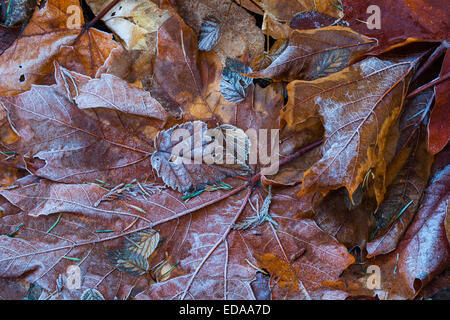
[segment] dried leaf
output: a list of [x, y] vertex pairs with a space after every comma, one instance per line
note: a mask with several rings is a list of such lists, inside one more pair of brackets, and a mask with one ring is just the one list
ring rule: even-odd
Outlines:
[[255, 18], [244, 9], [240, 7], [234, 2], [218, 0], [200, 0], [196, 1], [188, 0], [178, 0], [176, 3], [176, 9], [187, 25], [189, 25], [198, 35], [204, 21], [212, 16], [219, 18], [223, 20], [220, 32], [220, 38], [217, 44], [211, 51], [217, 54], [221, 62], [225, 62], [226, 58], [237, 58], [247, 53], [250, 59], [264, 51], [264, 37], [261, 29], [256, 26], [255, 22]]
[[[159, 132], [155, 140], [155, 151], [151, 158], [153, 168], [162, 179], [166, 185], [181, 192], [195, 190], [207, 184], [212, 184], [221, 180], [228, 176], [247, 175], [251, 169], [245, 164], [249, 150], [249, 139], [243, 131], [230, 125], [219, 127], [209, 131], [205, 123], [197, 121], [195, 122], [187, 122], [164, 131]], [[233, 132], [230, 137], [229, 131]]]
[[160, 28], [158, 32], [158, 54], [156, 59], [155, 72], [155, 76], [158, 83], [183, 109], [188, 110], [190, 105], [196, 97], [202, 95], [202, 80], [197, 66], [198, 62], [197, 39], [192, 29], [185, 24], [180, 18], [173, 16], [166, 21]]
[[394, 250], [412, 220], [421, 200], [422, 194], [427, 184], [433, 158], [427, 151], [425, 130], [422, 126], [423, 113], [415, 117], [419, 111], [426, 112], [433, 99], [433, 92], [429, 91], [412, 99], [406, 103], [405, 109], [400, 118], [401, 135], [398, 144], [399, 151], [387, 169], [387, 183], [389, 187], [382, 203], [374, 214], [378, 222], [377, 227], [372, 232], [370, 241], [367, 246], [368, 256], [374, 256], [388, 253]]
[[80, 300], [105, 300], [103, 296], [98, 290], [94, 289], [86, 289], [82, 294]]
[[449, 22], [448, 17], [448, 7], [442, 2], [438, 0], [418, 0], [414, 1], [402, 0], [394, 2], [388, 1], [379, 1], [375, 4], [379, 7], [381, 28], [368, 28], [367, 21], [373, 24], [374, 20], [368, 21], [370, 16], [373, 20], [374, 11], [367, 13], [369, 5], [365, 0], [353, 0], [349, 2], [344, 1], [343, 7], [345, 15], [345, 20], [348, 21], [350, 28], [362, 34], [378, 39], [379, 46], [373, 49], [374, 53], [379, 53], [396, 44], [402, 43], [409, 38], [414, 38], [427, 41], [439, 41], [448, 39]]
[[36, 175], [56, 181], [75, 182], [95, 181], [97, 179], [117, 183], [139, 177], [145, 177], [150, 175], [150, 161], [149, 156], [153, 149], [153, 139], [157, 129], [156, 125], [161, 125], [160, 121], [149, 122], [147, 118], [124, 114], [120, 112], [101, 108], [97, 109], [81, 110], [66, 97], [64, 83], [51, 86], [33, 86], [31, 90], [18, 95], [0, 100], [8, 112], [8, 116], [12, 126], [21, 138], [17, 145], [17, 151], [25, 156], [28, 161], [28, 169]]
[[30, 18], [37, 5], [37, 0], [10, 0], [8, 4], [8, 14], [4, 24], [9, 27], [12, 26], [26, 24]]
[[125, 113], [157, 119], [164, 122], [168, 117], [167, 113], [158, 101], [151, 97], [150, 93], [132, 86], [125, 81], [119, 78], [109, 74], [102, 74], [99, 78], [95, 79], [73, 72], [61, 67], [57, 69], [56, 77], [59, 84], [63, 84], [67, 92], [67, 96], [74, 101], [79, 109], [105, 108], [119, 111]]
[[377, 58], [370, 58], [360, 62], [333, 75], [310, 82], [304, 81], [295, 81], [289, 84], [288, 89], [289, 100], [285, 110], [281, 113], [281, 117], [286, 123], [286, 130], [291, 131], [301, 130], [303, 125], [308, 118], [320, 115], [325, 129], [325, 139], [322, 149], [322, 159], [315, 163], [303, 176], [302, 194], [317, 192], [325, 194], [329, 191], [345, 186], [351, 196], [362, 182], [369, 169], [375, 166], [383, 160], [389, 131], [399, 116], [408, 85], [408, 76], [413, 68], [416, 60], [397, 62], [384, 61]]
[[117, 268], [118, 270], [126, 272], [132, 276], [139, 276], [145, 274], [149, 269], [149, 263], [145, 257], [125, 249], [117, 250], [108, 251], [106, 254], [111, 261]]
[[[101, 203], [97, 208], [91, 204], [108, 191], [92, 184], [90, 192], [80, 192], [80, 186], [54, 183], [51, 189], [63, 192], [68, 200], [78, 196], [68, 213], [68, 206], [59, 208], [63, 214], [58, 224], [49, 234], [45, 232], [55, 219], [53, 215], [47, 216], [41, 214], [42, 202], [36, 201], [40, 188], [10, 191], [7, 195], [9, 200], [24, 209], [36, 212], [38, 219], [22, 214], [1, 216], [0, 234], [9, 233], [21, 223], [25, 224], [19, 231], [20, 238], [0, 237], [2, 247], [14, 249], [0, 252], [1, 277], [18, 278], [35, 283], [44, 288], [46, 296], [55, 291], [56, 277], [74, 262], [61, 257], [66, 256], [83, 259], [83, 263], [79, 265], [83, 278], [81, 290], [63, 290], [53, 298], [59, 299], [78, 298], [84, 290], [95, 288], [107, 299], [127, 298], [135, 282], [142, 278], [145, 283], [136, 298], [143, 299], [194, 297], [200, 299], [251, 299], [250, 282], [256, 271], [245, 259], [257, 266], [257, 258], [267, 254], [272, 254], [282, 261], [295, 281], [288, 285], [276, 280], [273, 292], [274, 300], [286, 297], [307, 298], [319, 298], [333, 295], [334, 290], [320, 289], [322, 280], [336, 281], [339, 275], [353, 260], [344, 247], [320, 230], [313, 221], [306, 219], [295, 221], [291, 217], [296, 212], [296, 190], [286, 190], [273, 195], [270, 209], [271, 215], [278, 225], [278, 230], [273, 230], [270, 224], [264, 224], [255, 229], [259, 235], [248, 232], [228, 231], [242, 211], [243, 220], [254, 212], [246, 203], [249, 193], [228, 197], [220, 190], [218, 194], [204, 193], [186, 203], [179, 200], [179, 194], [168, 189], [154, 194], [149, 198], [143, 194], [135, 194], [139, 188], [136, 184], [125, 193], [133, 196]], [[157, 231], [166, 239], [149, 264], [153, 267], [168, 256], [178, 262], [169, 279], [158, 283], [152, 283], [147, 274], [137, 278], [114, 268], [105, 253], [130, 245], [126, 237], [149, 228]], [[129, 204], [143, 208], [148, 213], [136, 222], [136, 215], [130, 215]], [[284, 262], [284, 258], [302, 250], [306, 250], [303, 256], [292, 263]], [[52, 192], [41, 196], [42, 200], [57, 203], [61, 196]], [[94, 231], [114, 228], [114, 233], [101, 234]], [[254, 194], [250, 199], [254, 204], [259, 195]], [[217, 197], [224, 199], [223, 203], [217, 203]], [[142, 184], [148, 191], [148, 185]], [[284, 279], [288, 275], [280, 274]]]
[[264, 78], [270, 78], [275, 80], [290, 81], [299, 79], [306, 80], [312, 80], [323, 77], [341, 70], [347, 66], [349, 61], [360, 55], [377, 44], [375, 40], [362, 36], [348, 28], [340, 27], [327, 27], [315, 30], [296, 30], [291, 33], [288, 46], [271, 64], [264, 69], [250, 74], [251, 77]]
[[449, 199], [448, 179], [450, 166], [448, 165], [449, 155], [448, 151], [444, 151], [437, 156], [433, 165], [430, 183], [425, 191], [422, 203], [404, 236], [397, 246], [396, 250], [386, 255], [381, 255], [377, 259], [371, 260], [371, 264], [376, 264], [382, 269], [383, 283], [379, 296], [399, 297], [405, 299], [411, 299], [418, 295], [423, 288], [436, 276], [448, 268], [450, 261], [450, 246], [447, 240], [444, 223]]
[[250, 68], [239, 61], [227, 58], [226, 65], [223, 69], [222, 74], [222, 79], [219, 90], [224, 98], [225, 99], [230, 102], [237, 103], [245, 100], [246, 95], [245, 90], [252, 82], [252, 79], [242, 75], [242, 73], [247, 74], [253, 72]]
[[[432, 154], [436, 154], [446, 146], [450, 138], [450, 130], [448, 124], [450, 119], [448, 118], [449, 114], [449, 104], [450, 98], [449, 94], [450, 90], [448, 79], [447, 81], [437, 85], [435, 89], [436, 93], [436, 102], [431, 114], [428, 129], [429, 139], [428, 137], [429, 150]], [[447, 50], [442, 67], [441, 76], [450, 73], [450, 51]]]
[[[160, 7], [151, 1], [141, 0], [122, 0], [112, 8], [108, 12], [102, 19], [108, 28], [114, 32], [124, 44], [126, 49], [131, 50], [154, 50], [151, 45], [156, 34], [160, 26], [168, 19], [172, 16], [169, 10]], [[94, 14], [98, 14], [108, 5], [108, 1], [98, 0], [88, 0], [87, 2]]]

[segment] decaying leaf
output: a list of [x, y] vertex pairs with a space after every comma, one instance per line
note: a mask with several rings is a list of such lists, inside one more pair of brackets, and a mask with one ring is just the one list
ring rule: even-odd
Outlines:
[[[386, 173], [389, 187], [382, 203], [374, 214], [378, 222], [376, 228], [372, 229], [371, 239], [367, 246], [368, 255], [373, 256], [389, 253], [395, 249], [419, 206], [422, 194], [427, 184], [433, 159], [427, 150], [425, 130], [422, 123], [428, 108], [434, 98], [431, 90], [408, 101], [405, 106], [405, 110], [402, 114], [399, 122], [401, 134], [398, 144], [398, 153], [390, 164]], [[417, 117], [417, 113], [422, 111]]]
[[7, 96], [29, 90], [32, 84], [47, 84], [53, 82], [53, 63], [55, 59], [62, 65], [80, 73], [95, 76], [98, 68], [102, 66], [112, 49], [118, 45], [112, 38], [110, 34], [94, 29], [90, 29], [84, 32], [81, 37], [76, 39], [82, 30], [83, 17], [79, 15], [77, 20], [72, 17], [68, 8], [80, 8], [78, 0], [66, 0], [62, 1], [48, 0], [43, 8], [36, 9], [32, 17], [19, 38], [12, 43], [0, 56], [0, 95]]
[[330, 76], [310, 82], [306, 81], [294, 81], [288, 85], [289, 102], [280, 117], [286, 122], [287, 130], [301, 130], [302, 126], [308, 118], [319, 115], [325, 129], [325, 139], [322, 148], [322, 158], [306, 171], [303, 177], [302, 194], [314, 192], [321, 192], [325, 194], [329, 191], [345, 186], [349, 192], [350, 198], [362, 182], [369, 169], [373, 167], [383, 159], [389, 131], [399, 116], [408, 85], [408, 76], [413, 68], [415, 60], [396, 62], [384, 61], [377, 58], [369, 58]]
[[[449, 160], [447, 120], [448, 56], [441, 60], [448, 46], [447, 10], [436, 0], [381, 1], [376, 7], [360, 1], [294, 0], [86, 0], [81, 7], [78, 0], [0, 0], [0, 277], [0, 299], [50, 300], [267, 299], [437, 299], [447, 285], [450, 259], [449, 212]], [[369, 11], [381, 7], [381, 28], [371, 28], [378, 18]], [[442, 43], [417, 43], [417, 39]]]
[[197, 189], [202, 186], [220, 181], [228, 176], [246, 175], [251, 171], [246, 162], [249, 150], [249, 139], [243, 130], [227, 125], [208, 130], [205, 123], [197, 121], [195, 122], [187, 122], [164, 131], [159, 132], [155, 140], [155, 151], [151, 158], [153, 168], [168, 186], [181, 192]]
[[[448, 125], [449, 121], [449, 107], [450, 95], [449, 97], [450, 86], [448, 80], [438, 85], [435, 87], [436, 97], [436, 102], [431, 114], [428, 129], [429, 137], [428, 139], [429, 149], [432, 154], [435, 154], [442, 150], [447, 144], [450, 138], [450, 130]], [[441, 72], [442, 77], [450, 71], [450, 51], [447, 49]]]
[[326, 76], [330, 74], [335, 73], [346, 67], [350, 61], [376, 45], [376, 41], [360, 35], [348, 28], [340, 27], [328, 27], [315, 30], [296, 30], [291, 33], [287, 47], [271, 64], [262, 70], [251, 74], [249, 76], [261, 78], [270, 78], [276, 80], [291, 81], [299, 79], [304, 80], [312, 80]]
[[[448, 18], [448, 8], [444, 3], [437, 0], [420, 0], [416, 1], [400, 0], [395, 2], [387, 1], [379, 1], [375, 4], [378, 6], [380, 14], [379, 19], [381, 25], [379, 29], [372, 26], [375, 22], [373, 14], [379, 11], [373, 8], [368, 12], [369, 4], [363, 0], [353, 0], [351, 1], [343, 1], [343, 8], [345, 15], [345, 20], [348, 21], [350, 28], [365, 35], [376, 38], [379, 42], [379, 46], [372, 51], [379, 53], [394, 45], [404, 42], [411, 38], [429, 41], [437, 41], [448, 40], [449, 21]], [[373, 27], [368, 29], [368, 23]]]
[[[21, 138], [16, 147], [16, 151], [28, 159], [28, 169], [36, 175], [56, 181], [74, 182], [102, 180], [112, 182], [118, 182], [135, 177], [144, 177], [150, 175], [150, 154], [153, 150], [153, 139], [156, 132], [155, 126], [162, 125], [161, 121], [149, 122], [148, 118], [125, 114], [118, 111], [101, 108], [82, 110], [68, 98], [64, 83], [60, 83], [52, 86], [33, 86], [30, 91], [8, 98], [1, 98], [2, 105], [6, 108], [11, 125]], [[165, 116], [161, 112], [159, 118]], [[36, 165], [31, 164], [37, 161]]]
[[217, 45], [211, 50], [218, 55], [223, 64], [227, 58], [237, 58], [248, 52], [250, 58], [260, 54], [264, 48], [264, 37], [262, 31], [256, 26], [254, 18], [244, 9], [238, 6], [234, 1], [212, 0], [180, 0], [176, 2], [176, 9], [185, 22], [198, 34], [204, 21], [213, 16], [219, 19], [224, 20], [220, 32], [220, 38]]

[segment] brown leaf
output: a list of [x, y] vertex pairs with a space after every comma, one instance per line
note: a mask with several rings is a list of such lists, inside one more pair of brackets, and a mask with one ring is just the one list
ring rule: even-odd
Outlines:
[[360, 205], [352, 206], [345, 189], [342, 188], [331, 192], [323, 199], [318, 207], [314, 211], [314, 219], [320, 228], [335, 238], [350, 250], [358, 247], [362, 250], [364, 250], [368, 241], [371, 223], [370, 219], [372, 214], [377, 209], [376, 201], [368, 197], [362, 198]]
[[[256, 272], [254, 267], [259, 265], [257, 258], [270, 253], [284, 265], [287, 273], [278, 273], [280, 280], [274, 279], [274, 298], [279, 299], [284, 297], [317, 298], [332, 294], [333, 290], [324, 290], [320, 288], [322, 280], [335, 281], [339, 275], [353, 260], [344, 247], [320, 230], [313, 221], [306, 219], [295, 221], [290, 217], [296, 212], [296, 190], [288, 190], [274, 194], [269, 212], [279, 227], [275, 230], [269, 222], [247, 231], [230, 231], [235, 221], [255, 214], [247, 202], [251, 190], [229, 197], [221, 191], [216, 194], [206, 192], [186, 203], [178, 200], [179, 194], [170, 190], [152, 191], [152, 185], [145, 184], [128, 186], [118, 194], [119, 198], [103, 201], [96, 207], [92, 205], [108, 193], [104, 188], [91, 184], [69, 185], [43, 181], [38, 184], [0, 192], [23, 210], [32, 212], [38, 219], [22, 214], [1, 216], [0, 235], [1, 245], [15, 250], [5, 250], [0, 252], [1, 277], [25, 279], [42, 287], [46, 296], [55, 291], [57, 275], [65, 274], [67, 267], [75, 262], [67, 258], [81, 259], [82, 288], [78, 291], [65, 288], [52, 298], [77, 298], [87, 289], [96, 289], [107, 299], [128, 297], [133, 286], [139, 287], [136, 298], [186, 298], [217, 299], [221, 298], [238, 299], [252, 299], [250, 283]], [[164, 260], [177, 261], [175, 270], [168, 279], [154, 284], [147, 273], [138, 278], [116, 270], [104, 253], [130, 245], [126, 238], [150, 228], [160, 233], [165, 240], [155, 256], [148, 259], [151, 270]], [[14, 238], [3, 235], [15, 230], [20, 223], [24, 223]], [[303, 255], [291, 263], [285, 256], [292, 256], [301, 251]], [[285, 285], [287, 277], [296, 279], [291, 285]], [[56, 225], [56, 215], [47, 213], [63, 212]], [[256, 204], [258, 196], [255, 192], [251, 198], [252, 204]], [[217, 203], [217, 197], [224, 199], [224, 203]], [[300, 289], [292, 291], [295, 286]]]
[[298, 30], [316, 29], [326, 27], [335, 24], [339, 25], [337, 22], [336, 17], [331, 16], [320, 12], [316, 10], [310, 10], [312, 11], [307, 11], [296, 14], [292, 19], [290, 23], [290, 28]]
[[7, 27], [0, 25], [0, 55], [19, 37], [20, 33], [20, 27]]
[[220, 30], [222, 26], [220, 21], [213, 16], [207, 17], [202, 23], [199, 32], [199, 44], [198, 46], [199, 50], [210, 51], [216, 46], [220, 36]]
[[366, 13], [369, 5], [365, 0], [353, 0], [344, 4], [345, 21], [348, 21], [350, 27], [357, 32], [378, 39], [379, 43], [378, 47], [374, 49], [374, 53], [379, 53], [385, 50], [391, 46], [403, 42], [409, 38], [414, 38], [427, 41], [438, 41], [449, 39], [448, 30], [448, 6], [441, 1], [437, 0], [421, 0], [411, 1], [405, 0], [393, 1], [379, 1], [375, 4], [380, 8], [381, 28], [377, 29], [369, 29], [366, 23], [372, 13]]
[[[143, 117], [128, 115], [118, 111], [101, 108], [81, 110], [69, 99], [63, 83], [50, 86], [33, 86], [30, 91], [8, 98], [2, 98], [1, 102], [8, 111], [8, 116], [12, 126], [22, 139], [18, 142], [16, 151], [24, 155], [28, 160], [28, 169], [36, 175], [57, 181], [74, 182], [94, 181], [96, 179], [117, 183], [140, 177], [147, 177], [151, 174], [149, 156], [153, 149], [153, 138], [162, 122]], [[157, 118], [164, 118], [163, 114]]]
[[6, 50], [0, 56], [0, 95], [8, 96], [29, 90], [32, 84], [48, 84], [53, 82], [53, 61], [57, 60], [62, 65], [70, 69], [93, 77], [98, 69], [105, 61], [112, 49], [119, 45], [111, 39], [111, 35], [94, 29], [88, 29], [75, 43], [75, 40], [81, 31], [81, 27], [84, 22], [81, 16], [80, 26], [67, 27], [68, 22], [74, 20], [67, 7], [72, 6], [80, 7], [78, 0], [66, 0], [62, 1], [48, 0], [43, 8], [37, 9], [19, 38]]
[[[450, 90], [449, 80], [440, 84], [435, 87], [436, 97], [436, 102], [431, 114], [428, 129], [429, 139], [428, 137], [429, 150], [432, 154], [436, 154], [446, 146], [450, 138], [450, 130], [448, 124], [450, 120], [449, 118], [450, 96], [449, 94]], [[441, 76], [450, 73], [450, 51], [447, 50], [441, 70]]]
[[185, 24], [180, 18], [173, 16], [164, 23], [159, 30], [158, 35], [158, 55], [156, 59], [155, 72], [156, 79], [160, 86], [179, 104], [186, 110], [196, 97], [202, 95], [202, 80], [198, 68], [198, 62], [197, 39], [192, 29]]
[[345, 186], [351, 196], [363, 180], [368, 170], [373, 167], [383, 159], [389, 131], [400, 113], [409, 80], [408, 76], [415, 64], [414, 59], [400, 62], [383, 61], [376, 58], [369, 58], [327, 77], [310, 82], [304, 81], [295, 81], [289, 84], [288, 89], [289, 100], [285, 110], [281, 114], [281, 119], [286, 122], [286, 130], [291, 131], [301, 130], [304, 122], [309, 118], [319, 113], [325, 129], [325, 140], [322, 147], [322, 159], [314, 164], [304, 175], [301, 194], [320, 192], [325, 194], [329, 191]]
[[[127, 50], [150, 50], [156, 53], [154, 47], [151, 46], [154, 44], [154, 38], [160, 26], [168, 19], [172, 16], [171, 12], [167, 9], [158, 7], [159, 6], [151, 1], [141, 0], [122, 0], [107, 12], [102, 19], [108, 28], [116, 34], [122, 42]], [[88, 0], [87, 3], [92, 10], [94, 14], [98, 14], [108, 5], [109, 1], [97, 0]]]
[[8, 4], [8, 14], [5, 23], [6, 26], [10, 26], [21, 25], [26, 24], [30, 18], [38, 3], [36, 0], [10, 0]]
[[375, 40], [362, 36], [348, 28], [340, 27], [327, 27], [315, 30], [296, 30], [291, 33], [288, 46], [272, 63], [263, 70], [250, 74], [249, 76], [260, 78], [270, 78], [275, 80], [290, 81], [299, 79], [304, 80], [312, 80], [326, 76], [339, 71], [347, 66], [349, 61], [360, 55], [377, 44]]
[[139, 116], [143, 116], [159, 120], [163, 122], [167, 120], [168, 114], [157, 100], [153, 99], [148, 92], [130, 85], [124, 80], [109, 74], [101, 74], [100, 78], [95, 79], [73, 72], [61, 67], [57, 68], [56, 77], [58, 77], [57, 81], [60, 85], [64, 84], [68, 97], [74, 101], [79, 109], [105, 108]]
[[407, 299], [413, 298], [436, 276], [442, 272], [448, 267], [450, 260], [450, 246], [447, 240], [444, 223], [449, 199], [449, 186], [448, 182], [450, 171], [448, 151], [444, 151], [437, 156], [432, 169], [432, 177], [429, 185], [425, 191], [423, 200], [420, 208], [402, 239], [399, 243], [396, 250], [386, 255], [382, 255], [377, 259], [371, 260], [371, 264], [377, 264], [382, 270], [383, 283], [380, 296], [388, 294], [390, 298], [397, 296]]
[[332, 5], [332, 2], [325, 0], [303, 0], [299, 1], [281, 0], [258, 0], [258, 1], [265, 12], [263, 24], [263, 31], [276, 39], [284, 38], [288, 37], [291, 29], [289, 23], [294, 17], [307, 11], [316, 11], [336, 17], [335, 20], [343, 15], [341, 11], [336, 7]]
[[155, 140], [155, 151], [151, 158], [152, 167], [162, 179], [166, 185], [181, 192], [192, 191], [209, 184], [213, 184], [220, 181], [228, 176], [246, 175], [251, 171], [246, 163], [249, 151], [249, 139], [243, 130], [229, 125], [223, 125], [217, 128], [208, 130], [206, 124], [200, 121], [187, 122], [158, 133]]
[[213, 16], [222, 21], [221, 35], [217, 45], [211, 50], [219, 56], [221, 62], [223, 63], [227, 57], [232, 58], [237, 58], [248, 52], [250, 59], [261, 53], [264, 49], [264, 37], [261, 31], [255, 24], [255, 19], [244, 9], [240, 7], [234, 2], [218, 0], [200, 0], [196, 1], [188, 0], [178, 0], [175, 8], [183, 19], [198, 35], [200, 31], [202, 23], [209, 17]]

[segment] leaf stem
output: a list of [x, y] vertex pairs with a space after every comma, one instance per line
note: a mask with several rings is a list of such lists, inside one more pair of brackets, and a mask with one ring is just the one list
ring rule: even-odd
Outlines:
[[88, 23], [84, 26], [75, 40], [74, 39], [73, 45], [77, 43], [84, 33], [86, 31], [90, 28], [108, 13], [114, 6], [118, 4], [121, 0], [113, 0], [102, 10]]
[[413, 97], [429, 88], [439, 84], [447, 80], [450, 76], [450, 72], [447, 72], [447, 73], [441, 76], [440, 76], [432, 81], [420, 87], [408, 94], [406, 98], [408, 99]]
[[449, 44], [447, 41], [444, 41], [436, 49], [422, 66], [414, 75], [411, 81], [415, 80], [426, 70], [443, 54], [445, 53]]

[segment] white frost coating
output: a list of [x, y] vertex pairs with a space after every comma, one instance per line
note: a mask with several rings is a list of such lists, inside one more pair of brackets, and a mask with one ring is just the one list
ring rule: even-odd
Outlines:
[[[368, 145], [378, 141], [381, 128], [386, 119], [390, 117], [395, 107], [390, 101], [398, 98], [399, 91], [392, 90], [394, 85], [399, 84], [410, 68], [409, 63], [394, 63], [374, 58], [369, 58], [343, 71], [349, 73], [344, 83], [337, 89], [325, 90], [314, 98], [314, 102], [323, 120], [326, 138], [323, 145], [323, 158], [312, 167], [318, 175], [313, 182], [322, 185], [342, 185], [354, 182], [357, 163], [351, 163], [357, 161], [362, 162], [366, 161]], [[326, 171], [327, 180], [322, 182], [321, 175]], [[347, 72], [352, 69], [357, 72]]]

